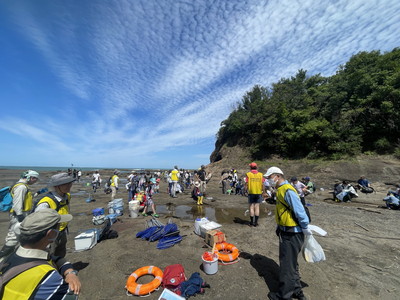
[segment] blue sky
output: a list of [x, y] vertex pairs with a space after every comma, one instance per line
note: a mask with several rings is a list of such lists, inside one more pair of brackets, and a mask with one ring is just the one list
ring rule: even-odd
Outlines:
[[309, 75], [320, 73], [324, 76], [330, 76], [353, 55], [361, 51], [380, 50], [384, 52], [399, 46], [400, 26], [400, 0], [293, 1], [229, 0], [212, 1], [200, 0], [120, 0], [116, 1], [90, 0], [1, 0], [0, 5], [0, 98], [2, 106], [0, 113], [0, 165], [108, 167], [129, 168], [170, 168], [176, 165], [183, 168], [195, 168], [208, 163], [220, 124], [249, 90], [257, 83], [267, 87], [281, 78], [293, 76], [301, 68], [307, 70]]

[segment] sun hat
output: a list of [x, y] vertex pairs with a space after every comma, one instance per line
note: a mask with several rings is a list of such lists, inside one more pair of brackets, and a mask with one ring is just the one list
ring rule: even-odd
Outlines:
[[118, 170], [114, 170], [113, 174], [114, 173], [116, 175], [120, 174], [120, 171]]
[[291, 180], [291, 182], [293, 182], [297, 181], [297, 177], [292, 177]]
[[266, 177], [268, 177], [273, 174], [279, 174], [284, 175], [284, 174], [280, 168], [276, 167], [270, 167], [267, 171], [263, 176]]
[[42, 210], [36, 211], [25, 218], [22, 222], [20, 226], [20, 232], [24, 234], [33, 234], [41, 232], [52, 227], [58, 223], [68, 222], [72, 220], [73, 216], [69, 214], [60, 215], [56, 210], [48, 208], [43, 208]]
[[175, 164], [174, 169], [178, 169], [178, 165], [177, 167]]
[[31, 177], [35, 177], [35, 178], [39, 179], [39, 173], [33, 170], [28, 170], [24, 172], [23, 172], [21, 176], [21, 178], [25, 178], [29, 180]]
[[70, 183], [76, 180], [72, 177], [67, 174], [69, 173], [59, 173], [52, 176], [51, 176], [48, 186], [53, 187], [58, 186], [69, 183]]
[[195, 181], [194, 184], [195, 187], [199, 187], [200, 185], [201, 184], [197, 181]]
[[310, 180], [310, 178], [311, 177], [307, 176], [303, 179], [306, 180]]
[[257, 168], [257, 164], [254, 162], [253, 162], [249, 164], [250, 168]]

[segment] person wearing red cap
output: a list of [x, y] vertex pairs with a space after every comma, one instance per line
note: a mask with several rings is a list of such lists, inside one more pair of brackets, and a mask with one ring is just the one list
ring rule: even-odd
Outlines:
[[263, 183], [265, 179], [264, 178], [262, 173], [258, 172], [256, 162], [249, 163], [250, 171], [246, 175], [246, 186], [248, 193], [248, 199], [250, 215], [250, 221], [249, 226], [258, 227], [259, 210], [259, 206], [263, 199], [262, 194], [265, 193], [265, 187]]

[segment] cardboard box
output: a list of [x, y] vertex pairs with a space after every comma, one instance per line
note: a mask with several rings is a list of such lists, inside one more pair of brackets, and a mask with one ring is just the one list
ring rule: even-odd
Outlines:
[[220, 243], [226, 241], [226, 238], [224, 233], [218, 230], [208, 230], [206, 234], [205, 241], [208, 245], [213, 246], [214, 243]]
[[200, 229], [201, 237], [205, 238], [206, 234], [206, 232], [210, 230], [214, 230], [219, 228], [223, 225], [217, 223], [213, 221], [208, 222], [203, 224], [200, 224]]
[[77, 251], [81, 251], [90, 249], [94, 247], [97, 242], [98, 236], [97, 230], [91, 229], [81, 233], [75, 237], [75, 250]]

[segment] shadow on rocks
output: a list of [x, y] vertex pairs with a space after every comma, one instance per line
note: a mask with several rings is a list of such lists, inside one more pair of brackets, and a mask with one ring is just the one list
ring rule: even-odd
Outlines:
[[[270, 291], [279, 291], [279, 271], [280, 267], [275, 261], [265, 256], [258, 254], [257, 253], [253, 255], [249, 253], [245, 252], [241, 252], [240, 257], [244, 259], [249, 259], [252, 267], [257, 271], [259, 276], [263, 277]], [[301, 282], [302, 287], [308, 287], [308, 284], [302, 281]]]
[[74, 269], [78, 271], [79, 271], [85, 268], [89, 265], [89, 263], [85, 263], [85, 262], [80, 261], [72, 264]]
[[241, 252], [240, 257], [244, 259], [249, 259], [252, 267], [257, 271], [259, 276], [263, 277], [270, 291], [277, 291], [279, 287], [279, 265], [273, 260], [265, 256], [258, 254], [257, 253], [253, 255], [245, 252]]
[[244, 220], [238, 217], [235, 217], [233, 221], [235, 223], [244, 225], [248, 225], [251, 223], [247, 220]]

